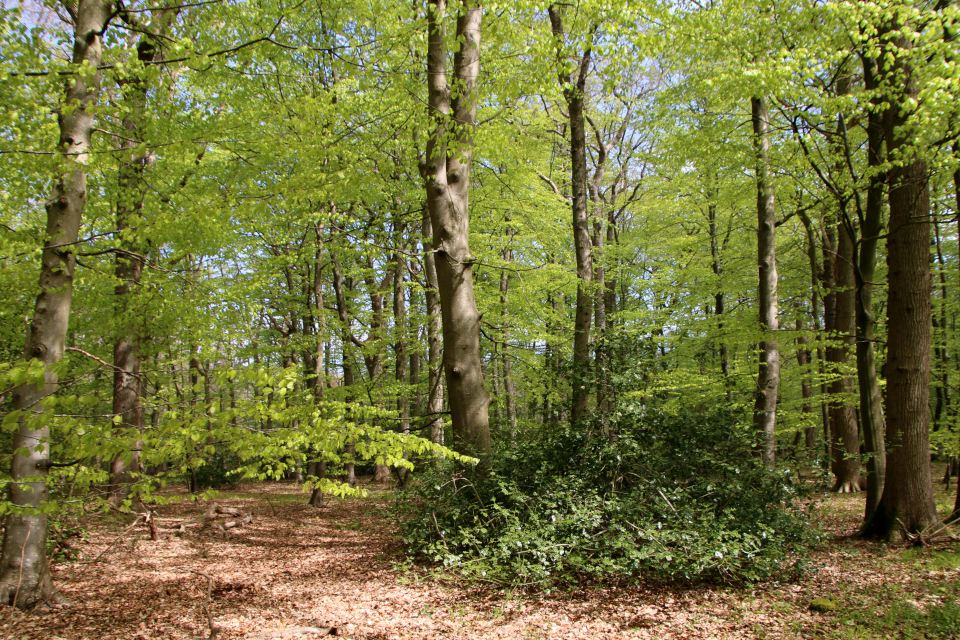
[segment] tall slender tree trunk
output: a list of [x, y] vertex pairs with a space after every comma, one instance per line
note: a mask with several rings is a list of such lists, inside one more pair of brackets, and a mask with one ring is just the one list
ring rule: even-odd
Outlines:
[[[410, 408], [409, 395], [406, 387], [408, 376], [408, 357], [407, 316], [403, 274], [405, 266], [403, 257], [399, 252], [394, 255], [393, 282], [393, 308], [395, 341], [393, 347], [395, 359], [395, 382], [398, 388], [397, 403], [397, 408], [400, 418], [400, 426], [401, 432], [408, 435], [410, 431]], [[395, 225], [395, 240], [397, 247], [402, 246], [403, 225], [397, 221]], [[401, 486], [407, 483], [408, 470], [404, 468], [399, 468], [398, 475]]]
[[[516, 442], [517, 432], [516, 387], [512, 374], [512, 358], [508, 348], [510, 338], [509, 319], [509, 287], [510, 281], [509, 272], [505, 269], [501, 271], [500, 282], [500, 299], [503, 311], [501, 317], [503, 328], [502, 332], [504, 345], [502, 353], [502, 364], [504, 387], [506, 397], [507, 419], [511, 442]], [[505, 263], [511, 263], [513, 259], [512, 254], [512, 249], [508, 244], [503, 250], [502, 256]], [[508, 243], [513, 232], [507, 231]]]
[[434, 126], [427, 144], [425, 175], [427, 203], [432, 222], [433, 246], [442, 313], [444, 366], [452, 423], [453, 449], [484, 459], [490, 452], [489, 411], [490, 397], [484, 385], [479, 339], [480, 319], [474, 294], [473, 261], [469, 244], [469, 205], [470, 177], [479, 88], [481, 19], [483, 10], [475, 0], [466, 0], [461, 6], [456, 25], [456, 41], [460, 44], [454, 56], [453, 81], [456, 91], [452, 98], [447, 69], [446, 20], [447, 0], [434, 0], [426, 4], [428, 23], [428, 102]]
[[593, 296], [592, 281], [594, 274], [591, 237], [587, 206], [588, 196], [584, 101], [585, 86], [591, 64], [592, 52], [589, 48], [584, 51], [577, 64], [577, 78], [572, 78], [568, 70], [563, 22], [559, 5], [553, 4], [548, 9], [554, 40], [558, 78], [567, 106], [569, 122], [571, 163], [572, 223], [577, 269], [578, 285], [575, 316], [572, 374], [572, 401], [571, 422], [577, 423], [585, 419], [588, 413], [590, 390], [589, 363]]
[[[9, 498], [14, 510], [6, 517], [0, 569], [0, 603], [26, 608], [52, 598], [55, 594], [46, 559], [47, 516], [37, 510], [47, 499], [45, 479], [49, 466], [49, 427], [41, 415], [44, 411], [42, 400], [56, 392], [59, 378], [51, 369], [63, 356], [72, 300], [72, 289], [76, 260], [72, 247], [77, 240], [87, 194], [85, 169], [94, 129], [93, 105], [99, 94], [99, 73], [91, 75], [76, 73], [67, 77], [62, 110], [58, 113], [60, 162], [47, 205], [46, 239], [42, 253], [38, 295], [25, 344], [24, 359], [36, 359], [45, 366], [43, 385], [27, 383], [13, 390], [14, 411], [22, 412], [12, 444], [11, 482], [9, 486]], [[111, 5], [101, 0], [79, 0], [69, 8], [74, 25], [73, 65], [75, 70], [82, 65], [94, 70], [101, 64], [102, 38], [111, 14]]]
[[[122, 121], [124, 137], [119, 139], [120, 155], [116, 216], [118, 249], [115, 255], [116, 297], [116, 315], [119, 325], [114, 347], [113, 413], [120, 417], [119, 430], [132, 439], [130, 450], [118, 452], [110, 464], [109, 501], [117, 508], [124, 499], [130, 485], [129, 468], [139, 469], [139, 449], [143, 428], [143, 411], [140, 403], [144, 388], [140, 375], [140, 345], [133, 296], [138, 289], [145, 261], [146, 244], [137, 229], [131, 229], [131, 224], [136, 225], [142, 213], [146, 187], [143, 177], [150, 153], [139, 149], [144, 140], [143, 121], [146, 115], [148, 81], [141, 75], [135, 74], [121, 83], [125, 99], [129, 106], [129, 113]], [[137, 47], [137, 61], [144, 65], [154, 62], [161, 54], [153, 35], [144, 33]], [[164, 32], [174, 12], [158, 10], [153, 28], [160, 32]]]
[[754, 407], [754, 427], [758, 433], [761, 459], [766, 466], [772, 467], [775, 460], [775, 425], [780, 372], [780, 357], [776, 333], [778, 329], [778, 278], [776, 262], [774, 190], [769, 162], [769, 119], [765, 98], [751, 98], [756, 164], [758, 230], [759, 304], [759, 323], [764, 336], [760, 346], [760, 359]]
[[[722, 283], [723, 268], [721, 258], [721, 248], [718, 234], [717, 217], [717, 203], [718, 189], [715, 183], [716, 177], [712, 170], [708, 178], [707, 193], [708, 197], [707, 214], [710, 237], [711, 263], [712, 270], [717, 279], [718, 286]], [[714, 315], [717, 321], [720, 367], [726, 391], [727, 402], [732, 402], [733, 398], [732, 380], [730, 374], [730, 364], [729, 347], [724, 335], [725, 293], [721, 288], [714, 293]]]
[[[960, 212], [960, 167], [953, 174], [955, 205], [955, 211]], [[960, 518], [960, 478], [958, 478], [958, 489], [953, 512], [948, 520], [953, 522]], [[953, 148], [954, 155], [960, 157], [960, 141], [954, 141]], [[958, 230], [960, 230], [960, 219], [958, 219]]]
[[865, 531], [885, 537], [920, 533], [939, 521], [933, 497], [929, 444], [929, 383], [931, 364], [930, 204], [927, 165], [910, 146], [913, 136], [908, 121], [918, 94], [911, 64], [905, 59], [912, 45], [908, 38], [896, 33], [905, 27], [896, 15], [889, 31], [882, 35], [890, 58], [883, 56], [877, 61], [888, 88], [890, 105], [885, 114], [885, 131], [888, 154], [897, 161], [888, 172], [890, 218], [887, 245], [888, 285], [888, 327], [886, 412], [887, 422], [887, 475], [881, 501]]
[[852, 380], [847, 374], [848, 354], [854, 338], [855, 326], [855, 293], [853, 259], [853, 241], [845, 225], [839, 223], [836, 228], [835, 254], [832, 261], [835, 278], [835, 303], [834, 334], [835, 346], [828, 348], [828, 359], [834, 364], [836, 377], [829, 388], [834, 399], [831, 405], [833, 468], [836, 479], [833, 490], [842, 493], [861, 491], [860, 480], [859, 436], [856, 412], [847, 400], [852, 390]]
[[[875, 352], [875, 320], [872, 298], [875, 275], [877, 247], [883, 228], [883, 199], [886, 176], [878, 171], [884, 162], [884, 129], [883, 116], [879, 104], [883, 99], [878, 96], [873, 98], [867, 124], [867, 143], [868, 165], [874, 172], [869, 179], [863, 216], [860, 226], [860, 241], [856, 274], [857, 372], [859, 389], [861, 426], [867, 458], [867, 492], [864, 517], [864, 531], [866, 531], [880, 502], [886, 478], [886, 462], [885, 429]], [[877, 69], [875, 59], [864, 56], [862, 60], [866, 88], [874, 92], [878, 89]]]
[[424, 260], [425, 296], [428, 321], [427, 327], [428, 347], [427, 355], [428, 377], [428, 389], [424, 428], [428, 431], [430, 440], [442, 445], [444, 432], [442, 414], [443, 402], [442, 324], [435, 259], [433, 251], [428, 245], [433, 236], [431, 218], [425, 207], [422, 225]]
[[[332, 253], [331, 258], [333, 270], [333, 283], [338, 315], [341, 325], [343, 386], [349, 389], [346, 401], [349, 402], [353, 401], [353, 388], [355, 381], [354, 369], [350, 357], [350, 350], [352, 346], [352, 324], [347, 305], [344, 287], [344, 279], [336, 253]], [[346, 482], [353, 487], [356, 483], [355, 468], [356, 440], [350, 440], [345, 446], [344, 464], [346, 471]]]
[[[307, 361], [312, 366], [311, 377], [308, 381], [315, 403], [319, 404], [324, 399], [325, 380], [324, 369], [326, 354], [326, 322], [322, 280], [323, 262], [324, 256], [323, 227], [322, 223], [317, 223], [314, 228], [316, 247], [313, 272], [312, 294], [314, 320], [312, 324], [316, 324], [314, 352]], [[322, 507], [324, 503], [324, 493], [319, 483], [325, 479], [327, 460], [322, 456], [326, 454], [313, 448], [312, 453], [320, 457], [308, 465], [308, 476], [316, 476], [318, 484], [314, 487], [308, 505], [315, 507]]]
[[[811, 352], [809, 348], [809, 337], [802, 335], [798, 335], [797, 342], [797, 356], [798, 364], [801, 369], [801, 395], [802, 401], [801, 410], [805, 421], [810, 419], [813, 409], [812, 405], [813, 389], [811, 381], [812, 373], [810, 369], [811, 359]], [[803, 431], [804, 446], [808, 453], [816, 446], [816, 429], [812, 427], [805, 427]], [[802, 333], [804, 329], [803, 322], [798, 318], [796, 322], [796, 329], [798, 333]]]
[[818, 228], [805, 212], [801, 212], [800, 216], [805, 228], [806, 236], [806, 248], [811, 280], [811, 313], [813, 321], [813, 327], [817, 335], [817, 370], [819, 379], [821, 420], [823, 433], [823, 441], [825, 448], [825, 455], [829, 455], [830, 431], [830, 423], [828, 403], [826, 402], [827, 388], [824, 382], [825, 374], [823, 351], [822, 347], [823, 337], [821, 330], [821, 297], [819, 293], [821, 272], [817, 258], [817, 240], [819, 233]]

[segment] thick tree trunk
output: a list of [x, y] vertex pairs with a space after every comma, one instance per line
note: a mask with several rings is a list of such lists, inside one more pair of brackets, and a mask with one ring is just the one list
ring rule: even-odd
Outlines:
[[590, 393], [589, 361], [593, 295], [592, 280], [594, 275], [590, 229], [587, 206], [588, 194], [584, 102], [585, 85], [591, 62], [592, 51], [588, 48], [582, 55], [577, 66], [579, 75], [574, 79], [567, 70], [567, 59], [564, 51], [565, 41], [561, 10], [555, 3], [548, 8], [555, 44], [558, 78], [567, 106], [569, 122], [571, 163], [572, 223], [577, 268], [578, 286], [575, 316], [572, 374], [572, 401], [571, 422], [576, 423], [587, 418]]
[[758, 434], [761, 459], [766, 466], [772, 467], [775, 459], [775, 428], [780, 369], [780, 358], [776, 332], [778, 328], [778, 278], [776, 262], [774, 189], [769, 164], [769, 121], [765, 98], [751, 98], [752, 116], [756, 157], [757, 205], [758, 223], [759, 321], [764, 337], [760, 345], [760, 359], [754, 407], [754, 426]]
[[[39, 289], [25, 346], [24, 359], [38, 359], [46, 367], [43, 386], [30, 383], [16, 387], [13, 393], [13, 410], [22, 412], [12, 444], [11, 484], [9, 497], [14, 509], [25, 508], [25, 512], [14, 511], [6, 517], [0, 569], [0, 603], [26, 608], [54, 597], [54, 592], [46, 558], [47, 516], [35, 510], [47, 500], [45, 480], [49, 458], [49, 427], [40, 415], [45, 411], [40, 402], [57, 391], [58, 377], [51, 369], [63, 356], [71, 306], [73, 278], [76, 264], [72, 248], [77, 240], [86, 198], [86, 163], [94, 129], [94, 116], [90, 108], [97, 99], [99, 75], [87, 76], [78, 74], [68, 76], [63, 109], [58, 116], [60, 134], [58, 147], [62, 161], [46, 206], [46, 240], [42, 254]], [[72, 9], [75, 29], [72, 62], [75, 68], [82, 65], [95, 70], [101, 63], [102, 36], [110, 16], [110, 5], [100, 0], [80, 0]]]
[[453, 82], [456, 97], [452, 98], [448, 82], [445, 16], [447, 5], [446, 0], [427, 2], [428, 29], [428, 78], [429, 108], [435, 124], [427, 145], [425, 176], [428, 209], [431, 217], [443, 330], [444, 370], [452, 422], [452, 446], [455, 450], [484, 459], [490, 452], [489, 412], [490, 396], [485, 389], [479, 343], [480, 319], [474, 294], [472, 261], [469, 243], [469, 196], [473, 150], [473, 131], [476, 125], [480, 63], [480, 42], [482, 9], [475, 0], [464, 1], [457, 19], [456, 39], [460, 44], [454, 56]]
[[[886, 410], [888, 455], [886, 482], [880, 503], [868, 528], [868, 532], [887, 537], [920, 533], [939, 521], [933, 497], [929, 445], [929, 388], [931, 349], [930, 205], [927, 165], [910, 146], [913, 134], [907, 127], [911, 109], [908, 105], [918, 98], [912, 67], [903, 57], [911, 45], [906, 37], [894, 35], [884, 37], [893, 54], [891, 67], [882, 70], [891, 83], [890, 107], [886, 113], [886, 141], [890, 157], [899, 158], [888, 174], [890, 217], [887, 247], [888, 282], [888, 345]], [[886, 59], [882, 58], [880, 64], [887, 66]]]

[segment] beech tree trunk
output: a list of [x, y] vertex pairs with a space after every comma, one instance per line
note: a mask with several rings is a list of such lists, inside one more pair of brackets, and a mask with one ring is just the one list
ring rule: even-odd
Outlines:
[[[800, 335], [797, 339], [797, 356], [798, 364], [802, 371], [801, 384], [801, 396], [802, 400], [801, 411], [804, 416], [804, 420], [810, 420], [809, 416], [813, 413], [812, 401], [813, 395], [813, 387], [811, 382], [812, 374], [810, 370], [811, 358], [811, 353], [808, 347], [809, 339], [805, 336]], [[816, 428], [807, 426], [803, 431], [804, 448], [809, 452], [813, 450], [816, 445]], [[802, 321], [798, 318], [796, 322], [796, 330], [801, 333], [804, 329]]]
[[884, 115], [887, 148], [890, 156], [897, 159], [888, 174], [890, 216], [887, 249], [888, 281], [888, 327], [886, 415], [887, 419], [887, 477], [880, 503], [866, 531], [887, 538], [898, 535], [919, 534], [939, 521], [933, 497], [929, 443], [929, 385], [931, 362], [930, 204], [927, 165], [910, 146], [913, 134], [908, 127], [908, 119], [918, 95], [911, 64], [904, 58], [912, 43], [905, 37], [893, 34], [902, 26], [894, 24], [884, 37], [893, 62], [882, 56], [878, 63], [890, 90], [890, 107]]
[[[393, 283], [393, 308], [395, 340], [393, 347], [395, 358], [395, 382], [398, 388], [397, 407], [400, 417], [400, 428], [402, 433], [410, 434], [410, 405], [408, 393], [405, 387], [408, 381], [407, 315], [403, 273], [405, 266], [402, 254], [398, 253], [394, 254]], [[394, 228], [396, 246], [402, 246], [403, 225], [397, 221]], [[401, 485], [406, 483], [408, 471], [406, 468], [398, 468], [398, 475]]]
[[572, 224], [577, 268], [578, 285], [575, 316], [573, 355], [571, 421], [576, 424], [587, 417], [590, 393], [589, 365], [590, 361], [590, 340], [593, 294], [591, 285], [594, 274], [590, 229], [587, 206], [588, 196], [584, 103], [585, 85], [591, 62], [592, 50], [588, 48], [584, 51], [577, 64], [578, 73], [575, 79], [571, 77], [564, 49], [565, 41], [561, 11], [558, 5], [553, 4], [548, 9], [554, 40], [558, 78], [567, 106], [569, 122], [571, 163]]
[[769, 164], [769, 120], [765, 98], [751, 98], [756, 164], [758, 230], [759, 304], [759, 321], [764, 337], [760, 344], [760, 359], [754, 407], [754, 426], [760, 439], [759, 450], [763, 463], [772, 469], [775, 459], [775, 428], [780, 369], [780, 358], [776, 332], [778, 328], [778, 278], [776, 262], [774, 189]]
[[[344, 387], [351, 388], [345, 401], [349, 402], [353, 401], [352, 391], [355, 381], [354, 370], [349, 353], [352, 345], [352, 323], [349, 315], [344, 288], [344, 280], [336, 253], [332, 253], [331, 258], [333, 269], [333, 282], [338, 316], [341, 324], [342, 346], [342, 357], [343, 383]], [[351, 486], [356, 485], [355, 464], [356, 441], [352, 440], [347, 443], [344, 458], [344, 464], [346, 471], [346, 482]]]
[[[114, 346], [113, 415], [122, 417], [118, 427], [132, 440], [130, 450], [117, 453], [110, 466], [109, 501], [116, 507], [126, 498], [130, 486], [129, 469], [139, 470], [139, 444], [144, 424], [141, 403], [143, 385], [140, 375], [140, 341], [132, 296], [139, 286], [145, 261], [146, 243], [130, 225], [136, 224], [142, 214], [146, 187], [143, 177], [150, 155], [146, 150], [137, 151], [144, 138], [143, 124], [147, 99], [147, 79], [135, 74], [121, 82], [124, 96], [129, 105], [129, 115], [122, 119], [124, 137], [119, 139], [120, 155], [116, 217], [118, 246], [115, 256], [116, 296], [116, 316], [120, 324]], [[153, 34], [143, 33], [137, 47], [137, 61], [147, 65], [159, 58], [160, 52]], [[153, 27], [158, 32], [165, 31], [173, 12], [159, 11]]]
[[[314, 229], [316, 248], [314, 260], [312, 301], [314, 305], [312, 309], [316, 319], [310, 325], [316, 324], [314, 352], [305, 359], [305, 365], [310, 367], [307, 384], [311, 391], [315, 402], [319, 404], [323, 400], [325, 384], [324, 368], [326, 345], [324, 341], [326, 334], [326, 326], [322, 282], [322, 263], [324, 255], [323, 232], [322, 223], [317, 223]], [[308, 464], [308, 476], [315, 476], [320, 481], [326, 477], [326, 459], [320, 458]], [[322, 507], [324, 503], [324, 493], [319, 484], [312, 490], [308, 505], [315, 507]], [[322, 455], [312, 446], [310, 451], [315, 455]], [[311, 301], [308, 297], [307, 307]]]
[[[11, 482], [8, 496], [15, 510], [6, 517], [0, 569], [0, 603], [26, 608], [52, 598], [55, 594], [46, 559], [47, 516], [37, 510], [47, 499], [45, 479], [49, 466], [49, 427], [40, 416], [44, 411], [40, 401], [56, 392], [59, 377], [50, 368], [63, 357], [72, 300], [72, 290], [76, 261], [74, 251], [86, 199], [86, 163], [94, 129], [94, 115], [91, 109], [99, 94], [99, 74], [88, 77], [75, 73], [67, 77], [63, 106], [58, 116], [60, 134], [58, 148], [62, 158], [46, 208], [46, 240], [42, 254], [38, 294], [25, 345], [24, 358], [39, 360], [46, 368], [43, 385], [27, 383], [13, 390], [14, 411], [22, 412], [12, 444]], [[73, 69], [85, 64], [95, 69], [101, 64], [103, 34], [109, 20], [111, 6], [101, 0], [80, 0], [68, 9], [74, 22]]]
[[433, 233], [433, 246], [442, 314], [444, 369], [452, 421], [452, 447], [459, 452], [484, 459], [490, 452], [489, 412], [490, 396], [485, 389], [479, 343], [480, 319], [474, 294], [473, 261], [469, 244], [469, 198], [473, 149], [473, 132], [476, 126], [482, 9], [476, 0], [467, 0], [462, 4], [456, 25], [456, 39], [460, 44], [454, 55], [452, 81], [457, 91], [452, 98], [447, 69], [446, 22], [447, 0], [436, 0], [426, 3], [429, 30], [427, 70], [430, 115], [435, 123], [426, 148], [425, 186]]
[[425, 295], [428, 319], [427, 329], [428, 341], [427, 363], [428, 367], [428, 393], [424, 429], [429, 432], [429, 437], [432, 442], [442, 444], [444, 432], [442, 414], [443, 408], [442, 323], [435, 261], [434, 254], [427, 243], [432, 241], [433, 233], [429, 212], [425, 207], [422, 225], [424, 260], [424, 276], [426, 284]]
[[[864, 528], [868, 526], [881, 500], [886, 476], [886, 464], [885, 429], [881, 395], [877, 373], [875, 349], [875, 320], [872, 298], [878, 240], [883, 230], [882, 216], [885, 174], [875, 173], [871, 177], [867, 189], [863, 218], [861, 222], [858, 267], [856, 271], [857, 374], [859, 387], [861, 425], [866, 453], [867, 489], [864, 518]], [[868, 166], [876, 171], [884, 162], [884, 126], [879, 97], [874, 99], [868, 116], [867, 131]], [[866, 88], [872, 91], [878, 88], [876, 61], [864, 55], [862, 61]]]
[[833, 338], [837, 344], [828, 348], [827, 358], [835, 367], [834, 373], [840, 375], [830, 384], [830, 391], [834, 398], [831, 404], [832, 444], [833, 469], [836, 478], [833, 491], [844, 493], [860, 491], [859, 433], [855, 408], [844, 399], [852, 392], [852, 380], [845, 372], [848, 361], [848, 354], [854, 338], [855, 324], [855, 289], [853, 267], [853, 241], [843, 223], [836, 226], [835, 252], [832, 258], [835, 281], [835, 310]]
[[[822, 338], [820, 318], [820, 296], [818, 292], [821, 274], [817, 259], [817, 243], [818, 231], [817, 227], [805, 212], [801, 212], [800, 216], [805, 228], [807, 240], [807, 254], [811, 277], [811, 311], [814, 328], [817, 333], [817, 342], [822, 344]], [[830, 428], [830, 422], [828, 405], [825, 400], [827, 389], [823, 381], [825, 376], [823, 350], [818, 345], [817, 350], [817, 368], [820, 381], [819, 385], [821, 398], [820, 404], [823, 433], [823, 441], [825, 448], [825, 454], [829, 456]]]
[[[501, 321], [503, 326], [503, 339], [504, 345], [502, 355], [502, 364], [504, 388], [506, 397], [507, 419], [511, 443], [516, 441], [517, 434], [516, 386], [512, 376], [512, 357], [508, 349], [510, 336], [508, 303], [509, 299], [509, 283], [510, 279], [508, 270], [502, 270], [500, 278], [500, 294], [502, 309]], [[503, 249], [502, 257], [506, 263], [512, 262], [512, 248], [508, 246]], [[507, 231], [508, 241], [512, 233]]]

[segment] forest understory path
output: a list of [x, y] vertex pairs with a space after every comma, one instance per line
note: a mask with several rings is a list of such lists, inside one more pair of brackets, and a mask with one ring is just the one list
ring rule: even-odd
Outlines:
[[[862, 503], [861, 494], [827, 496], [822, 509], [824, 530], [831, 536], [811, 558], [812, 573], [792, 583], [770, 582], [746, 587], [641, 585], [529, 593], [468, 585], [406, 564], [388, 518], [389, 503], [383, 490], [374, 489], [369, 498], [331, 499], [323, 509], [312, 509], [296, 486], [276, 483], [244, 486], [243, 493], [224, 492], [216, 502], [252, 514], [254, 522], [225, 532], [210, 528], [179, 533], [160, 527], [160, 539], [152, 542], [147, 526], [129, 528], [134, 516], [89, 515], [80, 522], [88, 532], [84, 540], [72, 539], [77, 558], [53, 562], [54, 582], [70, 602], [24, 613], [5, 606], [0, 611], [0, 638], [23, 640], [127, 640], [211, 638], [211, 618], [219, 640], [267, 638], [316, 638], [333, 627], [338, 635], [358, 640], [620, 638], [870, 638], [894, 629], [900, 637], [960, 637], [960, 545], [949, 541], [923, 553], [840, 538], [855, 528]], [[202, 516], [205, 505], [185, 502], [157, 507], [160, 523]], [[839, 610], [820, 614], [809, 609], [811, 600], [833, 598]]]

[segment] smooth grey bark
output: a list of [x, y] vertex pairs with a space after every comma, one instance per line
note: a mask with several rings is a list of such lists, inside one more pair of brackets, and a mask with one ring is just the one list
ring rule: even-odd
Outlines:
[[[325, 379], [324, 371], [326, 343], [326, 320], [324, 306], [322, 279], [324, 252], [323, 225], [318, 222], [314, 228], [314, 233], [316, 245], [313, 268], [312, 297], [307, 297], [307, 307], [312, 300], [313, 321], [310, 326], [316, 324], [314, 349], [312, 353], [306, 354], [304, 365], [310, 375], [306, 383], [312, 394], [315, 403], [319, 404], [324, 399]], [[308, 463], [308, 476], [315, 476], [319, 481], [326, 478], [326, 464], [325, 453], [312, 449], [312, 453], [321, 457]], [[321, 508], [324, 504], [324, 493], [320, 487], [316, 486], [311, 493], [308, 505]]]
[[554, 42], [558, 79], [567, 107], [570, 137], [572, 226], [577, 267], [578, 285], [575, 316], [572, 373], [571, 378], [572, 388], [571, 421], [577, 423], [587, 417], [590, 393], [589, 364], [593, 298], [592, 283], [594, 272], [590, 227], [587, 207], [588, 190], [584, 103], [585, 99], [585, 86], [592, 58], [592, 49], [586, 48], [577, 63], [577, 77], [572, 78], [565, 52], [565, 38], [561, 10], [558, 5], [552, 4], [548, 10]]
[[811, 277], [811, 313], [813, 321], [813, 327], [817, 334], [817, 368], [819, 380], [821, 417], [825, 450], [825, 455], [829, 456], [830, 450], [830, 421], [828, 404], [825, 400], [827, 388], [824, 382], [825, 374], [823, 349], [819, 346], [823, 341], [823, 336], [821, 330], [821, 298], [819, 292], [819, 287], [821, 276], [821, 270], [817, 258], [818, 243], [817, 239], [819, 234], [818, 227], [803, 210], [799, 214], [805, 228], [807, 242], [806, 248]]
[[[405, 386], [407, 382], [409, 369], [408, 352], [407, 315], [404, 282], [405, 261], [401, 253], [397, 252], [393, 257], [393, 294], [392, 305], [393, 309], [395, 341], [393, 345], [395, 360], [395, 382], [398, 388], [397, 407], [400, 417], [400, 426], [401, 432], [408, 435], [410, 431], [410, 405], [409, 396]], [[403, 223], [397, 221], [394, 225], [395, 242], [398, 247], [402, 246]], [[400, 467], [398, 474], [401, 486], [405, 484], [408, 478], [408, 470]]]
[[427, 145], [424, 171], [427, 205], [430, 214], [443, 328], [443, 361], [452, 425], [452, 447], [457, 451], [484, 459], [491, 451], [489, 423], [490, 396], [485, 388], [479, 342], [480, 320], [474, 293], [472, 256], [469, 244], [469, 199], [474, 132], [477, 114], [482, 9], [476, 0], [465, 0], [457, 17], [455, 38], [459, 45], [454, 55], [452, 79], [448, 77], [446, 35], [447, 0], [426, 2], [429, 34], [427, 64], [428, 104], [433, 126]]
[[[37, 359], [45, 368], [43, 385], [25, 384], [12, 391], [14, 411], [22, 412], [12, 444], [11, 482], [9, 486], [9, 499], [16, 510], [6, 517], [0, 569], [0, 602], [25, 609], [55, 596], [46, 558], [47, 516], [36, 511], [47, 499], [45, 478], [49, 467], [49, 427], [42, 423], [42, 400], [57, 391], [58, 377], [51, 369], [63, 356], [72, 300], [73, 279], [76, 263], [73, 247], [77, 240], [87, 194], [85, 169], [94, 129], [93, 106], [99, 95], [99, 72], [89, 77], [74, 73], [66, 79], [65, 95], [58, 114], [60, 163], [50, 196], [46, 202], [46, 239], [42, 253], [38, 295], [26, 339], [24, 359]], [[85, 64], [95, 69], [101, 64], [103, 33], [107, 27], [111, 6], [101, 0], [78, 0], [77, 5], [65, 5], [74, 23], [72, 63], [75, 68]]]
[[428, 211], [425, 207], [422, 223], [424, 262], [425, 296], [428, 319], [427, 327], [428, 349], [427, 353], [428, 389], [424, 428], [429, 432], [429, 437], [432, 442], [443, 444], [444, 436], [442, 413], [443, 407], [442, 320], [434, 253], [428, 245], [433, 236], [431, 219]]
[[918, 535], [939, 521], [933, 497], [929, 449], [929, 382], [931, 367], [930, 201], [927, 164], [911, 146], [913, 135], [908, 121], [918, 95], [912, 64], [907, 58], [913, 43], [900, 32], [904, 26], [896, 15], [889, 29], [882, 36], [885, 52], [878, 60], [878, 75], [883, 78], [890, 107], [885, 112], [884, 126], [888, 155], [896, 160], [888, 172], [889, 230], [887, 238], [888, 294], [887, 317], [888, 322], [887, 377], [885, 412], [887, 419], [887, 475], [880, 503], [864, 531], [885, 538]]
[[760, 358], [754, 406], [753, 424], [760, 440], [759, 449], [762, 462], [769, 467], [773, 466], [775, 459], [775, 429], [780, 370], [780, 357], [776, 333], [778, 329], [778, 278], [776, 262], [774, 190], [769, 162], [769, 118], [765, 98], [753, 97], [751, 101], [756, 167], [758, 231], [757, 229], [759, 281], [758, 293], [759, 303], [759, 323], [764, 336], [760, 344]]

